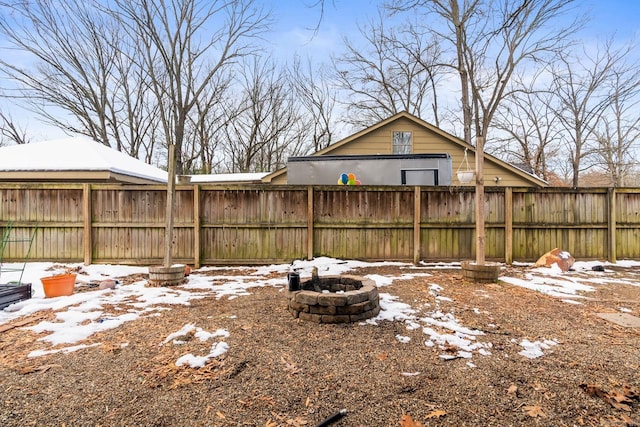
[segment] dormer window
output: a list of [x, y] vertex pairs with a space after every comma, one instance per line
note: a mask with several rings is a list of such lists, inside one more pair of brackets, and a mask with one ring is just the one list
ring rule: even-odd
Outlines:
[[393, 154], [412, 154], [412, 132], [406, 131], [393, 131], [393, 139], [392, 143], [393, 147]]

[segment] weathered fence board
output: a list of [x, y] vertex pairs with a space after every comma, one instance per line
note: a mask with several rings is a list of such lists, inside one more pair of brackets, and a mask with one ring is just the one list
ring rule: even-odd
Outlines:
[[640, 222], [640, 192], [622, 191], [616, 193], [614, 205], [614, 210], [616, 214], [615, 221], [616, 225], [615, 242], [616, 240], [615, 250], [618, 259], [640, 259], [640, 230], [639, 226]]
[[513, 226], [513, 259], [532, 260], [549, 250], [556, 247], [563, 248], [571, 252], [575, 258], [603, 259], [607, 256], [608, 203], [607, 192], [600, 190], [567, 190], [550, 189], [546, 191], [524, 192], [513, 192]]
[[228, 260], [232, 262], [259, 262], [263, 260], [276, 261], [306, 258], [307, 224], [307, 192], [306, 187], [296, 190], [286, 190], [275, 187], [266, 192], [264, 188], [205, 188], [200, 189], [201, 199], [199, 203], [200, 211], [198, 226], [201, 230], [201, 241], [200, 256], [203, 263], [218, 263]]
[[[217, 186], [196, 184], [176, 187], [173, 254], [176, 262], [200, 264], [267, 263], [321, 256], [370, 260], [411, 260], [445, 261], [471, 259], [475, 256], [474, 188], [388, 187]], [[28, 234], [37, 227], [30, 259], [72, 262], [158, 264], [163, 260], [166, 188], [160, 185], [130, 186], [95, 184], [10, 184], [0, 184], [0, 232], [10, 222], [18, 233]], [[580, 259], [640, 259], [640, 189], [560, 189], [488, 188], [485, 194], [485, 242], [487, 260], [534, 261], [543, 253], [555, 247], [561, 247]], [[23, 259], [25, 248], [14, 245], [4, 256], [4, 262]]]
[[405, 188], [400, 191], [390, 192], [373, 189], [369, 191], [362, 188], [336, 187], [323, 187], [316, 190], [313, 195], [314, 253], [320, 256], [334, 256], [340, 258], [350, 258], [375, 260], [392, 259], [410, 259], [413, 249], [413, 192], [411, 188]]

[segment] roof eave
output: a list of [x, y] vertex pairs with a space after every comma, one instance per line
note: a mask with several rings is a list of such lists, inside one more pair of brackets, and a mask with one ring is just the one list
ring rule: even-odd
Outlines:
[[130, 184], [159, 184], [166, 183], [166, 181], [156, 180], [150, 178], [138, 177], [114, 172], [107, 170], [75, 170], [71, 171], [65, 170], [58, 171], [44, 170], [33, 170], [29, 171], [0, 171], [0, 181], [64, 181], [87, 182], [114, 182]]

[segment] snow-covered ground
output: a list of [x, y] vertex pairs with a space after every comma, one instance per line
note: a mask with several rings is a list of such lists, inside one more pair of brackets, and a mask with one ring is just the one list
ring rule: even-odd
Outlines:
[[[309, 275], [312, 267], [317, 267], [321, 276], [343, 274], [355, 268], [390, 265], [402, 266], [404, 273], [396, 277], [368, 275], [380, 289], [380, 304], [382, 309], [377, 317], [364, 321], [360, 325], [375, 325], [388, 320], [403, 322], [408, 330], [422, 329], [424, 336], [424, 346], [442, 349], [441, 358], [466, 358], [468, 366], [473, 367], [472, 357], [490, 357], [492, 346], [484, 331], [466, 327], [450, 312], [443, 311], [440, 306], [441, 301], [452, 302], [441, 285], [431, 283], [429, 290], [434, 297], [434, 303], [419, 307], [412, 307], [384, 289], [394, 281], [409, 279], [420, 276], [429, 282], [430, 270], [444, 268], [459, 268], [458, 264], [436, 264], [374, 263], [326, 258], [318, 258], [314, 260], [258, 267], [234, 267], [236, 276], [215, 275], [216, 271], [229, 271], [230, 267], [206, 267], [191, 273], [187, 284], [174, 287], [146, 287], [146, 280], [111, 289], [77, 292], [70, 296], [45, 298], [39, 278], [65, 272], [63, 268], [76, 268], [79, 264], [28, 263], [21, 281], [33, 284], [33, 298], [11, 305], [0, 312], [0, 326], [4, 323], [48, 309], [55, 310], [56, 321], [41, 321], [25, 328], [45, 335], [40, 338], [42, 349], [33, 351], [29, 356], [35, 357], [54, 352], [71, 352], [87, 347], [82, 341], [97, 332], [114, 328], [143, 316], [160, 315], [172, 305], [189, 305], [191, 300], [213, 296], [217, 298], [250, 298], [252, 287], [271, 286], [284, 290], [287, 284], [286, 275], [294, 267], [302, 276]], [[576, 262], [572, 272], [564, 273], [557, 268], [528, 268], [525, 278], [499, 277], [502, 282], [550, 295], [572, 304], [580, 304], [580, 300], [599, 283], [613, 283], [609, 273], [592, 271], [593, 264], [612, 267], [609, 263]], [[191, 332], [203, 342], [211, 342], [210, 353], [202, 355], [185, 354], [175, 361], [176, 365], [203, 366], [209, 359], [219, 357], [230, 349], [225, 339], [230, 336], [227, 330], [206, 331], [192, 324], [188, 324], [166, 337], [163, 344], [180, 345], [179, 337]], [[149, 273], [145, 267], [110, 265], [81, 266], [76, 286], [137, 273]], [[541, 357], [559, 343], [551, 336], [531, 342], [526, 336], [514, 341], [522, 347], [521, 356], [531, 358]], [[615, 268], [632, 269], [640, 265], [638, 262], [622, 261], [615, 264]], [[10, 273], [2, 273], [2, 283], [18, 279]], [[617, 283], [640, 286], [639, 282], [618, 279]], [[399, 334], [395, 338], [405, 344], [411, 338]], [[618, 307], [621, 312], [632, 312], [627, 307]], [[458, 353], [451, 353], [450, 348], [456, 348]], [[18, 265], [4, 264], [10, 268]], [[273, 273], [279, 273], [277, 278], [273, 278]]]

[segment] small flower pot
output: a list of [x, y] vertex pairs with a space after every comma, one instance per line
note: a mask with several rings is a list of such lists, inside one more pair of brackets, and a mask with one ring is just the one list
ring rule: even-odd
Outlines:
[[470, 183], [473, 179], [475, 175], [475, 171], [458, 171], [457, 173], [458, 181], [465, 184]]
[[42, 283], [44, 292], [46, 298], [50, 298], [62, 296], [68, 296], [73, 294], [75, 285], [76, 274], [72, 273], [67, 274], [63, 274], [45, 277], [40, 279]]

